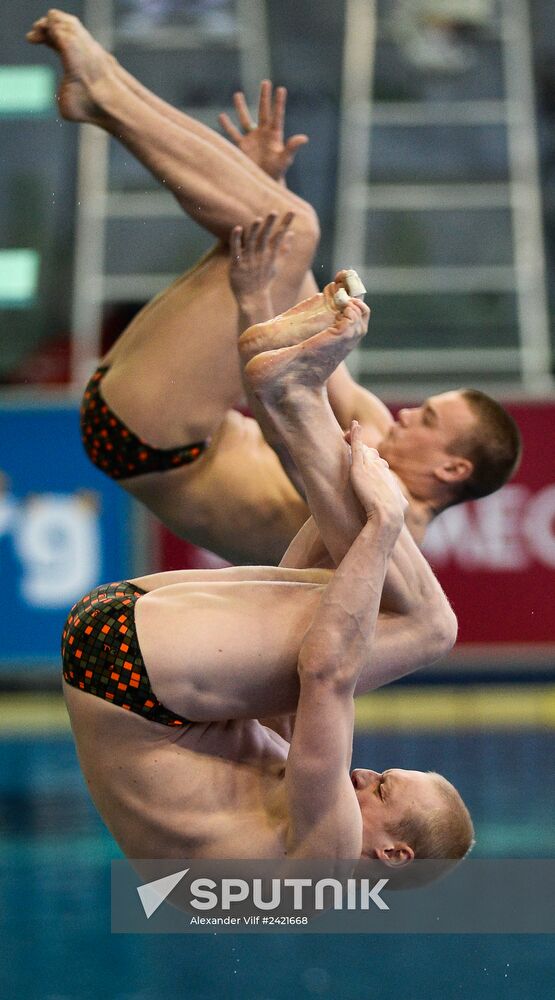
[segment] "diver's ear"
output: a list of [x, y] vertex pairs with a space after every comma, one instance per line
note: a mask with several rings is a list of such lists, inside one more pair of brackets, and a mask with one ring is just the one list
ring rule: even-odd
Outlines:
[[447, 456], [444, 462], [434, 468], [434, 474], [436, 478], [447, 485], [454, 484], [465, 481], [471, 476], [474, 470], [474, 465], [470, 460], [461, 456]]
[[401, 868], [411, 863], [414, 859], [414, 849], [404, 842], [400, 842], [388, 848], [376, 848], [376, 856], [381, 862], [389, 867]]

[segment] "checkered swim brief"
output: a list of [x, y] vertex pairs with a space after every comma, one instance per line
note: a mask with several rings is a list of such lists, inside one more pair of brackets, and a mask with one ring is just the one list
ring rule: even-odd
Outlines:
[[159, 449], [149, 445], [130, 430], [105, 403], [100, 390], [101, 381], [108, 368], [99, 366], [86, 387], [81, 406], [81, 435], [84, 448], [94, 465], [115, 480], [130, 478], [143, 474], [169, 470], [195, 461], [207, 447], [206, 441], [171, 449]]
[[134, 619], [134, 607], [137, 600], [145, 591], [127, 582], [108, 584], [94, 589], [72, 608], [63, 631], [62, 642], [63, 677], [67, 683], [153, 721], [168, 726], [181, 726], [189, 724], [187, 720], [165, 708], [158, 700], [151, 687], [137, 638]]

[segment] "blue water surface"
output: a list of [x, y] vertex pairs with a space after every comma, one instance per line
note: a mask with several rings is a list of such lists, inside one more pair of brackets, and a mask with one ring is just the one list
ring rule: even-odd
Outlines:
[[[0, 996], [5, 1000], [171, 1000], [182, 997], [194, 1000], [277, 1000], [322, 997], [332, 1000], [445, 1000], [451, 998], [525, 1000], [552, 1000], [555, 996], [555, 939], [549, 936], [465, 935], [333, 935], [179, 936], [111, 935], [110, 930], [110, 861], [121, 855], [89, 801], [70, 737], [2, 739], [0, 882], [2, 961], [0, 965]], [[474, 814], [478, 837], [477, 853], [487, 856], [516, 857], [554, 856], [555, 804], [548, 792], [548, 762], [553, 759], [554, 735], [546, 731], [513, 734], [443, 734], [405, 738], [395, 734], [357, 737], [354, 764], [383, 768], [397, 765], [442, 771], [458, 785]]]

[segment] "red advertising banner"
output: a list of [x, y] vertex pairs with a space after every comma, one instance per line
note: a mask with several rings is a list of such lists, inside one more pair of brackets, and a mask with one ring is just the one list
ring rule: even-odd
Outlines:
[[[495, 494], [474, 503], [463, 504], [445, 511], [429, 528], [424, 549], [455, 609], [459, 622], [459, 644], [536, 644], [555, 643], [555, 404], [531, 402], [507, 406], [521, 428], [524, 444], [522, 464], [514, 480]], [[212, 555], [178, 540], [167, 531], [161, 530], [161, 569], [189, 566], [216, 566], [225, 564]]]
[[555, 643], [555, 404], [527, 403], [506, 406], [520, 426], [524, 444], [522, 463], [514, 479], [501, 490], [487, 498], [449, 509], [434, 522], [427, 534], [424, 550], [451, 601], [459, 619], [459, 643]]

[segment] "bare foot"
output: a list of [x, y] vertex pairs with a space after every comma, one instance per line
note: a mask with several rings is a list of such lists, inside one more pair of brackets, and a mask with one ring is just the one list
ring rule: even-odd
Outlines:
[[97, 43], [76, 17], [52, 8], [47, 15], [36, 21], [26, 37], [28, 41], [34, 44], [46, 44], [60, 54], [64, 75], [58, 93], [58, 103], [63, 117], [70, 120], [86, 122], [99, 123], [102, 117], [99, 98], [103, 82], [116, 64], [115, 59]]
[[[244, 363], [259, 354], [297, 344], [309, 338], [330, 326], [341, 316], [341, 312], [351, 300], [346, 292], [345, 271], [338, 273], [334, 281], [325, 286], [323, 291], [299, 303], [285, 312], [270, 320], [250, 327], [240, 336], [238, 344], [241, 357]], [[344, 293], [344, 302], [336, 302], [335, 297], [342, 289]]]
[[370, 313], [368, 307], [356, 298], [345, 307], [343, 313], [337, 315], [333, 324], [296, 344], [260, 353], [249, 361], [245, 369], [245, 376], [255, 396], [267, 406], [282, 404], [289, 393], [300, 387], [314, 389], [322, 388], [331, 374], [360, 341], [366, 332]]

